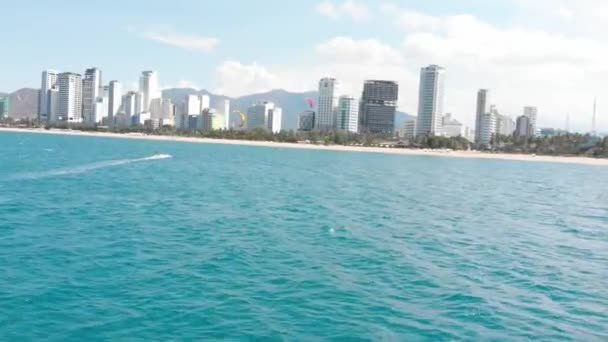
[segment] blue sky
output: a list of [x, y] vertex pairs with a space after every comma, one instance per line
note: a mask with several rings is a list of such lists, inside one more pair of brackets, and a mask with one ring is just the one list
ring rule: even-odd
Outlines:
[[[41, 1], [34, 6], [27, 2], [12, 2], [9, 12], [18, 14], [2, 18], [6, 26], [15, 28], [11, 33], [10, 53], [2, 64], [2, 89], [10, 90], [26, 85], [37, 86], [37, 71], [46, 68], [75, 71], [94, 65], [100, 66], [109, 78], [122, 80], [135, 79], [137, 71], [150, 68], [160, 70], [165, 84], [177, 84], [180, 80], [189, 79], [204, 87], [213, 87], [213, 73], [216, 66], [226, 59], [265, 64], [279, 64], [287, 59], [308, 63], [307, 54], [313, 45], [336, 36], [349, 36], [357, 38], [381, 37], [385, 42], [398, 44], [402, 38], [399, 32], [379, 18], [370, 19], [365, 26], [349, 20], [332, 21], [316, 12], [318, 2], [307, 0], [267, 0], [253, 1], [235, 0], [213, 1], [180, 0], [170, 1], [99, 1], [65, 0], [61, 1]], [[181, 49], [144, 38], [146, 31], [217, 38], [219, 42], [213, 52], [203, 54]], [[454, 11], [475, 11], [494, 20], [501, 20], [494, 8], [482, 5], [485, 1], [471, 0], [446, 5], [444, 0], [428, 1], [405, 1], [401, 2], [434, 14], [445, 14]], [[358, 1], [371, 9], [379, 7], [380, 1]]]
[[[515, 117], [524, 105], [538, 105], [541, 115], [540, 124], [562, 127], [565, 115], [570, 112], [572, 125], [584, 130], [593, 96], [608, 104], [608, 95], [602, 88], [608, 72], [600, 63], [604, 57], [608, 59], [608, 42], [601, 34], [607, 26], [608, 10], [603, 0], [582, 0], [575, 2], [564, 0], [428, 0], [424, 1], [340, 0], [329, 1], [297, 0], [149, 1], [63, 1], [15, 2], [3, 6], [3, 26], [11, 29], [0, 67], [0, 91], [12, 91], [25, 86], [37, 87], [41, 69], [81, 72], [87, 67], [96, 66], [102, 68], [104, 80], [118, 79], [129, 89], [143, 69], [158, 70], [163, 86], [193, 86], [234, 96], [277, 88], [299, 91], [314, 89], [318, 78], [325, 76], [336, 76], [343, 82], [345, 92], [357, 95], [362, 81], [367, 78], [390, 78], [401, 82], [400, 108], [414, 114], [417, 107], [417, 74], [420, 67], [433, 63], [443, 64], [448, 70], [448, 84], [446, 88], [446, 108], [462, 121], [471, 122], [476, 88], [490, 87], [499, 110]], [[608, 130], [608, 120], [600, 119], [600, 124]]]

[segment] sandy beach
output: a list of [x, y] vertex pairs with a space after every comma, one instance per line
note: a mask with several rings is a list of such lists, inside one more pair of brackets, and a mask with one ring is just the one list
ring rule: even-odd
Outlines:
[[190, 137], [146, 135], [139, 133], [125, 134], [101, 132], [88, 132], [73, 130], [20, 128], [0, 127], [0, 132], [12, 132], [46, 134], [81, 136], [130, 139], [198, 143], [211, 144], [222, 144], [267, 147], [301, 149], [336, 151], [348, 152], [379, 153], [401, 155], [410, 155], [461, 158], [494, 159], [533, 162], [543, 162], [577, 164], [599, 166], [608, 166], [608, 159], [601, 159], [582, 157], [554, 156], [540, 156], [478, 152], [480, 151], [449, 151], [387, 148], [333, 145], [321, 145], [273, 142], [198, 138]]

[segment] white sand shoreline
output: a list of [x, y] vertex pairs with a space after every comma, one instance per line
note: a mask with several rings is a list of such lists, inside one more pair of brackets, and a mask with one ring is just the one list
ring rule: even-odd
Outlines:
[[302, 144], [292, 143], [283, 143], [263, 141], [233, 140], [170, 136], [145, 135], [138, 133], [130, 134], [99, 132], [89, 132], [73, 130], [21, 128], [0, 127], [0, 132], [13, 132], [81, 136], [113, 138], [165, 141], [197, 143], [237, 145], [267, 147], [301, 149], [352, 152], [377, 153], [417, 156], [429, 156], [459, 158], [467, 158], [486, 159], [539, 162], [561, 163], [600, 166], [608, 166], [608, 159], [599, 159], [584, 157], [550, 156], [538, 156], [519, 154], [489, 153], [473, 151], [452, 151], [448, 152], [433, 150], [399, 149], [355, 146]]

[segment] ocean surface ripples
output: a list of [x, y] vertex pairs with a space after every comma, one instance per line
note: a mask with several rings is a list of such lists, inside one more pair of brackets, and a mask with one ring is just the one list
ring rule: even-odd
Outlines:
[[[82, 341], [87, 340], [386, 340], [390, 341], [493, 340], [608, 341], [608, 172], [600, 167], [541, 163], [385, 155], [75, 137], [0, 133], [0, 340]], [[162, 152], [173, 158], [149, 158]]]

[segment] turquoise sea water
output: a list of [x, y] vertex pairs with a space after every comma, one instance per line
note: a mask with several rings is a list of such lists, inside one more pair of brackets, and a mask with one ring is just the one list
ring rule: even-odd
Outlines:
[[[608, 341], [608, 168], [573, 165], [320, 151], [8, 133], [0, 133], [0, 341], [191, 340], [385, 340], [389, 341], [496, 340], [548, 340]], [[158, 154], [170, 154], [172, 158], [146, 158]]]

